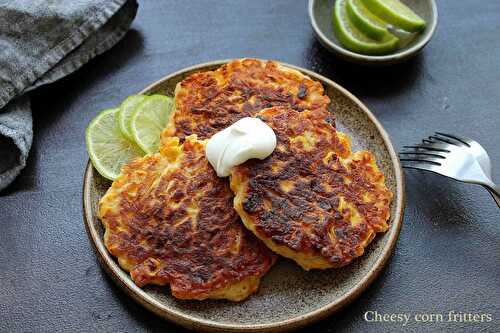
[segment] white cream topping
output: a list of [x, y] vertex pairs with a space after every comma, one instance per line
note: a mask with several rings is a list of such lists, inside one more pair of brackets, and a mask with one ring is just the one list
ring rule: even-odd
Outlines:
[[244, 117], [230, 126], [212, 136], [209, 140], [206, 146], [206, 156], [219, 177], [226, 177], [230, 175], [231, 168], [253, 158], [264, 159], [270, 155], [274, 150], [276, 146], [276, 136], [271, 127], [258, 118]]

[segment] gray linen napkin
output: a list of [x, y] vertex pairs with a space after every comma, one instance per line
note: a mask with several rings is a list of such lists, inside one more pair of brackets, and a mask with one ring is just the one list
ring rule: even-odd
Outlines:
[[0, 0], [0, 191], [10, 184], [25, 166], [33, 137], [31, 112], [28, 92], [39, 86], [53, 82], [73, 72], [97, 55], [109, 49], [124, 36], [136, 14], [138, 5], [135, 0]]

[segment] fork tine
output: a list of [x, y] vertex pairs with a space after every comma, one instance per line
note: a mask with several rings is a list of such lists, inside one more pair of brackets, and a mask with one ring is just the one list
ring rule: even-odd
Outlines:
[[[431, 143], [438, 142], [442, 142], [457, 146], [463, 145], [462, 144], [462, 142], [458, 143], [449, 139], [440, 137], [435, 135], [432, 135], [427, 138], [430, 139], [425, 141], [431, 141]], [[423, 142], [425, 140], [424, 138]]]
[[437, 152], [432, 151], [428, 152], [429, 151], [411, 150], [407, 150], [409, 151], [403, 151], [399, 152], [399, 155], [424, 155], [424, 157], [426, 156], [435, 157], [441, 159], [445, 159], [446, 157], [437, 153]]
[[425, 144], [420, 144], [407, 146], [403, 146], [403, 148], [417, 149], [421, 149], [433, 151], [448, 153], [450, 152], [447, 145], [442, 144], [438, 143], [433, 143], [429, 144], [423, 143]]
[[401, 160], [401, 164], [403, 168], [411, 169], [415, 169], [419, 170], [428, 171], [438, 172], [438, 170], [439, 166], [429, 163], [419, 161], [405, 160]]
[[420, 162], [432, 164], [438, 166], [440, 166], [443, 159], [441, 158], [432, 157], [428, 156], [419, 156], [417, 157], [400, 157], [400, 161], [405, 161], [410, 162], [414, 161], [415, 162]]
[[466, 137], [455, 135], [445, 133], [441, 132], [434, 132], [437, 134], [446, 137], [454, 139], [461, 142], [466, 145], [470, 147], [470, 144], [474, 141], [471, 139]]
[[435, 136], [434, 134], [433, 137], [436, 137], [442, 140], [446, 141], [451, 144], [452, 144], [459, 146], [468, 146], [470, 145], [460, 140], [450, 136], [441, 135], [439, 132], [435, 132]]

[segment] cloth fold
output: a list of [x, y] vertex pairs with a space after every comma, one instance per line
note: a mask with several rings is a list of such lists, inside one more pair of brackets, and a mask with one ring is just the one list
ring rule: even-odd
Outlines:
[[53, 82], [75, 71], [91, 59], [112, 47], [125, 35], [135, 17], [138, 6], [136, 0], [20, 0], [10, 1], [0, 0], [0, 191], [10, 184], [24, 167], [32, 141], [32, 120], [28, 92], [42, 85]]

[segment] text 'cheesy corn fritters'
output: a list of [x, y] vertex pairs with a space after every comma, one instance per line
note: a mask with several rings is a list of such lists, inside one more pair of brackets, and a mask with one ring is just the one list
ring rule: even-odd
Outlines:
[[312, 80], [298, 71], [286, 67], [277, 62], [245, 58], [232, 61], [213, 71], [209, 71], [192, 74], [177, 85], [175, 95], [174, 110], [168, 124], [162, 134], [162, 140], [172, 136], [176, 136], [182, 139], [190, 134], [197, 134], [199, 139], [206, 139], [244, 117], [251, 116], [265, 108], [281, 105], [299, 111], [307, 109], [312, 110], [325, 108], [331, 100], [324, 93], [324, 89], [320, 83]]
[[234, 301], [242, 300], [257, 290], [260, 279], [269, 269], [275, 261], [275, 255], [250, 232], [245, 229], [233, 207], [233, 195], [226, 180], [217, 176], [205, 157], [205, 142], [196, 140], [196, 136], [189, 136], [181, 146], [177, 137], [165, 141], [159, 153], [134, 160], [123, 168], [122, 173], [100, 201], [99, 214], [105, 229], [105, 244], [112, 255], [116, 256], [121, 267], [130, 272], [131, 277], [138, 286], [151, 285], [170, 285], [173, 296], [182, 299], [224, 298]]
[[277, 253], [294, 260], [305, 269], [339, 267], [344, 266], [362, 254], [377, 232], [387, 231], [392, 193], [385, 185], [383, 173], [379, 171], [373, 155], [367, 151], [351, 152], [350, 143], [347, 136], [339, 132], [331, 125], [328, 112], [296, 112], [288, 108], [276, 107], [261, 111], [257, 116], [273, 128], [277, 137], [277, 148], [266, 160], [250, 160], [232, 169], [231, 188], [235, 194], [235, 207], [247, 228], [264, 241], [267, 246]]

